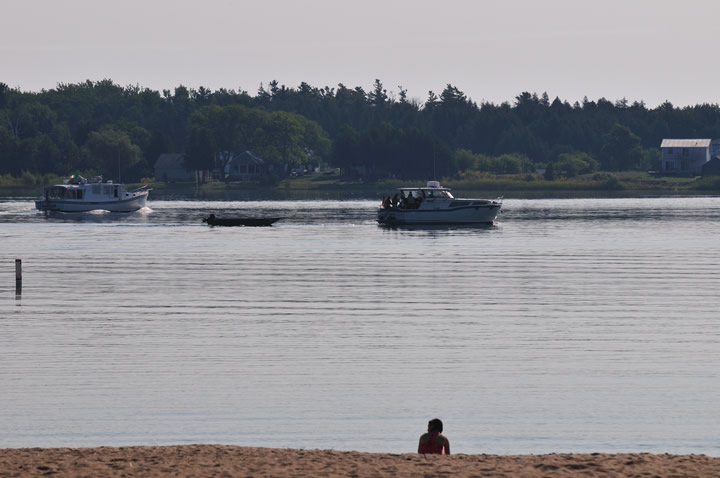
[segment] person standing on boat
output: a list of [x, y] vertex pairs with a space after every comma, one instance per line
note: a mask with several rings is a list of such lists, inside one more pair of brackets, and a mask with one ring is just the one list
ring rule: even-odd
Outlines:
[[398, 192], [397, 194], [396, 192], [391, 201], [392, 207], [398, 207], [399, 201]]
[[443, 428], [443, 424], [441, 420], [436, 417], [428, 422], [428, 432], [422, 435], [419, 440], [418, 451], [419, 454], [441, 454], [450, 455], [450, 447], [449, 440], [442, 434]]
[[413, 209], [415, 206], [415, 198], [412, 193], [413, 192], [408, 192], [408, 194], [406, 200], [406, 207], [409, 209]]

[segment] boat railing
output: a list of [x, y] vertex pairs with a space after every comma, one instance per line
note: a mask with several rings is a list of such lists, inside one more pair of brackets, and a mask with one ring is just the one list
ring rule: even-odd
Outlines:
[[138, 188], [128, 192], [132, 193], [136, 193], [146, 191], [150, 191], [153, 189], [148, 185], [146, 184]]

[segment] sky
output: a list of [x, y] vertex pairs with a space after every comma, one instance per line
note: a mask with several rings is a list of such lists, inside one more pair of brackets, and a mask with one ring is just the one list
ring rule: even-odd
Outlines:
[[643, 101], [651, 109], [667, 101], [678, 107], [720, 102], [720, 3], [716, 0], [432, 0], [197, 0], [0, 0], [0, 81], [25, 92], [54, 88], [59, 84], [109, 79], [119, 85], [173, 91], [175, 87], [244, 90], [254, 96], [260, 86], [272, 81], [296, 89], [303, 81], [314, 87], [361, 87], [369, 92], [378, 78], [391, 96], [405, 88], [408, 97], [424, 103], [430, 90], [438, 94], [450, 83], [475, 102], [512, 103], [523, 91], [571, 102], [596, 99]]

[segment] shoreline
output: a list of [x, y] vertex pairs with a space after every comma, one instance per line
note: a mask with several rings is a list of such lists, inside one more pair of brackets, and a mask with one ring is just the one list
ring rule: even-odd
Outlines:
[[640, 453], [563, 453], [540, 455], [473, 455], [461, 454], [448, 456], [434, 455], [369, 453], [349, 451], [264, 448], [199, 444], [194, 445], [75, 448], [16, 448], [0, 449], [0, 477], [41, 476], [73, 477], [77, 476], [130, 477], [200, 476], [265, 477], [333, 477], [337, 476], [378, 477], [450, 476], [464, 478], [485, 476], [504, 477], [532, 477], [551, 476], [555, 477], [660, 476], [689, 477], [720, 476], [720, 457], [690, 454], [684, 455]]
[[[216, 189], [168, 188], [154, 188], [148, 201], [194, 200], [199, 201], [270, 201], [373, 200], [380, 201], [394, 188], [381, 188], [291, 189], [272, 188], [262, 189], [242, 189], [238, 188]], [[655, 190], [635, 189], [613, 190], [565, 190], [561, 189], [504, 191], [489, 189], [485, 190], [469, 188], [456, 187], [452, 189], [456, 197], [483, 197], [527, 200], [540, 199], [585, 199], [606, 198], [610, 199], [672, 197], [720, 197], [720, 192], [705, 190]], [[34, 189], [22, 188], [0, 188], [0, 199], [24, 198], [30, 200], [36, 200], [40, 195]]]
[[[467, 194], [485, 197], [503, 196], [524, 199], [565, 198], [585, 198], [606, 197], [610, 198], [672, 196], [715, 196], [720, 194], [720, 177], [695, 178], [673, 177], [656, 177], [642, 172], [626, 172], [622, 173], [602, 173], [546, 181], [536, 174], [516, 174], [471, 178], [443, 178], [442, 185], [451, 188], [457, 197]], [[423, 184], [427, 181], [387, 179], [374, 182], [365, 182], [334, 175], [328, 176], [320, 173], [292, 178], [285, 178], [273, 184], [264, 184], [257, 182], [227, 182], [212, 180], [201, 185], [191, 182], [157, 182], [147, 177], [147, 185], [153, 189], [152, 197], [162, 199], [246, 200], [351, 199], [377, 199], [402, 186]], [[0, 184], [0, 197], [12, 197], [16, 196], [39, 197], [48, 180], [58, 182], [63, 178], [40, 177], [28, 182], [22, 179], [6, 180]], [[128, 189], [144, 186], [144, 183], [126, 183]]]

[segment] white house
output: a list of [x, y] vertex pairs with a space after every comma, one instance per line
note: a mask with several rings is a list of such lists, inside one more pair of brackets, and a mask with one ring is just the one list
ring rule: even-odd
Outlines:
[[711, 139], [663, 139], [661, 146], [661, 169], [663, 173], [693, 175], [701, 173], [702, 166], [711, 159]]

